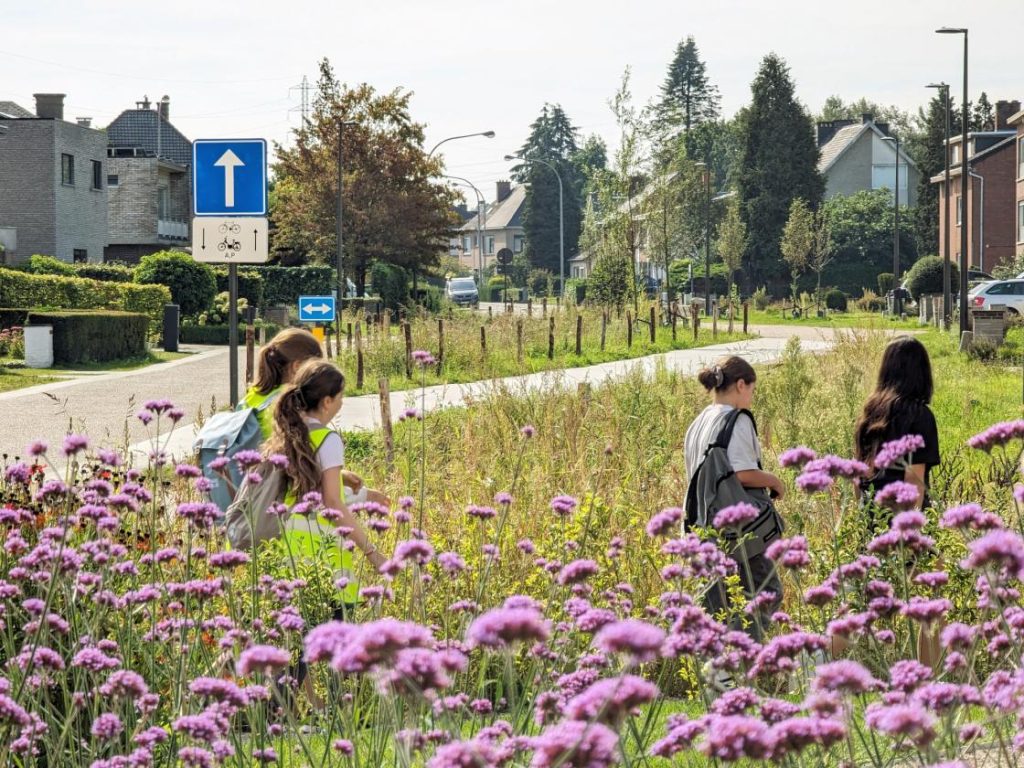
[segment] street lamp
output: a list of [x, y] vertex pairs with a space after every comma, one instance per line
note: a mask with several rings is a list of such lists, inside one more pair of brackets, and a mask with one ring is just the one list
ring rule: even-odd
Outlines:
[[[483, 287], [483, 273], [484, 269], [483, 256], [483, 244], [481, 224], [481, 218], [484, 217], [483, 229], [486, 229], [486, 207], [484, 197], [478, 188], [467, 179], [458, 176], [446, 175], [444, 178], [452, 179], [465, 185], [473, 189], [477, 198], [477, 211], [476, 222], [478, 250], [478, 265], [479, 263], [477, 286], [478, 284], [478, 297], [484, 296]], [[470, 249], [470, 257], [472, 260], [472, 249]]]
[[[357, 121], [343, 121], [338, 122], [338, 153], [337, 176], [338, 185], [336, 223], [336, 263], [338, 290], [337, 300], [339, 308], [343, 311], [346, 286], [343, 270], [343, 136], [345, 127], [357, 125]], [[341, 310], [336, 313], [338, 339], [340, 339]]]
[[427, 155], [428, 158], [432, 156], [437, 149], [443, 144], [447, 142], [459, 139], [481, 136], [488, 138], [495, 138], [495, 132], [491, 130], [487, 131], [454, 136], [446, 138], [434, 145], [434, 146]]
[[950, 177], [949, 155], [950, 121], [949, 85], [943, 82], [930, 84], [926, 87], [940, 89], [944, 113], [944, 198], [945, 202], [943, 214], [944, 220], [943, 301], [942, 307], [944, 328], [948, 330], [951, 312], [950, 261]]
[[554, 165], [546, 161], [535, 158], [528, 158], [521, 155], [505, 155], [504, 159], [506, 162], [514, 160], [519, 160], [525, 163], [539, 163], [549, 168], [555, 175], [558, 181], [559, 197], [559, 245], [560, 267], [560, 275], [559, 298], [564, 298], [565, 284], [564, 236], [563, 186], [561, 177], [558, 171]]
[[968, 330], [967, 306], [968, 272], [969, 265], [967, 253], [968, 246], [967, 227], [968, 161], [968, 134], [969, 126], [968, 103], [968, 28], [960, 28], [942, 27], [935, 32], [941, 34], [963, 34], [963, 85], [962, 108], [961, 157], [961, 192], [960, 203], [962, 207], [960, 241], [959, 309], [960, 316], [959, 329], [961, 336]]
[[900, 284], [900, 245], [899, 240], [900, 236], [899, 223], [899, 165], [900, 161], [899, 148], [899, 141], [897, 137], [888, 136], [883, 138], [884, 142], [893, 143], [895, 147], [895, 172], [894, 215], [893, 262], [893, 270], [895, 287], [894, 294], [894, 311], [897, 318], [902, 316], [902, 294]]
[[710, 169], [705, 162], [699, 161], [694, 163], [694, 167], [703, 168], [702, 177], [705, 188], [705, 309], [705, 316], [710, 316], [712, 310], [711, 301], [710, 232], [711, 208], [711, 178]]

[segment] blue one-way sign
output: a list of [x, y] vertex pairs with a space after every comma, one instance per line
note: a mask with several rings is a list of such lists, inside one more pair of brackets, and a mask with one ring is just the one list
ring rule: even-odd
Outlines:
[[298, 303], [299, 317], [300, 322], [334, 322], [336, 313], [336, 304], [334, 296], [301, 296]]
[[266, 141], [262, 139], [246, 139], [224, 140], [198, 139], [193, 144], [193, 189], [194, 210], [195, 216], [265, 216], [267, 212], [267, 154]]

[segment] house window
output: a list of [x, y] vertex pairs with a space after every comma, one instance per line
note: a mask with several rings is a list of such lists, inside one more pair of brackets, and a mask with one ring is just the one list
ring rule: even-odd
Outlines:
[[960, 146], [959, 144], [953, 144], [950, 149], [950, 165], [955, 166], [959, 161], [960, 156], [959, 152]]
[[1018, 179], [1024, 179], [1024, 136], [1018, 138]]
[[62, 165], [62, 184], [72, 186], [74, 185], [74, 157], [70, 154], [62, 153], [61, 157]]
[[473, 239], [471, 235], [467, 235], [462, 237], [462, 248], [464, 252], [468, 253], [472, 251], [473, 245]]
[[107, 187], [115, 187], [119, 186], [119, 176], [115, 174], [107, 175]]
[[488, 236], [484, 238], [485, 248], [485, 254], [494, 254], [495, 238], [492, 236]]
[[91, 160], [92, 170], [92, 189], [97, 190], [102, 190], [102, 185], [103, 174], [102, 171], [102, 163], [99, 161]]
[[525, 237], [524, 235], [513, 235], [513, 251], [516, 253], [520, 253], [524, 250]]
[[88, 261], [87, 249], [73, 249], [73, 259], [74, 263], [84, 263]]
[[158, 187], [158, 219], [165, 220], [168, 218], [169, 204], [169, 187]]
[[1017, 243], [1024, 243], [1024, 201], [1020, 201], [1018, 204], [1018, 222]]
[[957, 195], [956, 200], [956, 223], [958, 227], [962, 225], [963, 214], [962, 197]]

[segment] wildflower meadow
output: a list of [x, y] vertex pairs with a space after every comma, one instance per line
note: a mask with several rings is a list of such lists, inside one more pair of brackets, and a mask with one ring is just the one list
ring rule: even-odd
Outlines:
[[[820, 360], [793, 349], [762, 381], [757, 409], [768, 461], [791, 488], [780, 508], [788, 529], [767, 551], [784, 592], [746, 600], [738, 578], [748, 563], [731, 535], [758, 513], [744, 504], [721, 511], [710, 530], [684, 530], [682, 443], [687, 424], [705, 403], [694, 382], [667, 372], [570, 392], [519, 393], [498, 389], [466, 409], [423, 415], [412, 392], [391, 456], [385, 457], [378, 435], [347, 434], [348, 456], [396, 499], [391, 509], [371, 502], [352, 506], [389, 559], [378, 573], [354, 552], [360, 599], [355, 606], [339, 603], [347, 583], [323, 563], [299, 559], [280, 538], [249, 552], [228, 548], [199, 467], [166, 458], [167, 441], [186, 415], [168, 401], [147, 401], [138, 415], [151, 432], [151, 451], [144, 457], [72, 432], [58, 445], [7, 446], [0, 489], [0, 764], [15, 766], [428, 766], [432, 768], [659, 766], [664, 765], [919, 766], [1017, 765], [1024, 750], [1024, 607], [1024, 486], [1019, 483], [1024, 420], [985, 424], [986, 408], [967, 406], [953, 356], [936, 348], [937, 415], [956, 410], [961, 419], [944, 430], [944, 457], [926, 510], [914, 486], [896, 484], [873, 499], [858, 499], [854, 483], [873, 469], [847, 457], [853, 410], [864, 395], [883, 340], [853, 336]], [[899, 468], [918, 447], [912, 437], [886, 446], [875, 463]], [[311, 493], [283, 515], [333, 515]], [[258, 484], [263, 457], [246, 452], [234, 460]], [[706, 592], [723, 586], [728, 607], [711, 615], [704, 607]], [[298, 682], [308, 675], [317, 695], [313, 701]]]

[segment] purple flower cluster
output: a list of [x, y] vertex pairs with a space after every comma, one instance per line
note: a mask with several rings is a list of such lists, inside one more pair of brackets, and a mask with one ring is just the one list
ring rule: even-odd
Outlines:
[[1024, 439], [1024, 420], [1016, 420], [995, 424], [980, 433], [969, 438], [967, 442], [968, 446], [974, 449], [989, 452], [994, 448], [1002, 446], [1016, 439]]
[[895, 440], [884, 443], [878, 451], [874, 459], [874, 466], [878, 469], [887, 469], [924, 448], [924, 439], [919, 435], [907, 435]]

